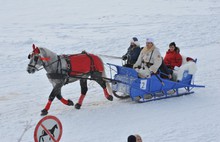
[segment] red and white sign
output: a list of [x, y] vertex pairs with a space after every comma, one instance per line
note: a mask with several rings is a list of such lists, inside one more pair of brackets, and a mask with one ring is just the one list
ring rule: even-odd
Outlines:
[[34, 132], [34, 138], [35, 142], [59, 142], [61, 138], [62, 134], [62, 125], [59, 119], [54, 116], [46, 116], [40, 120], [37, 125]]

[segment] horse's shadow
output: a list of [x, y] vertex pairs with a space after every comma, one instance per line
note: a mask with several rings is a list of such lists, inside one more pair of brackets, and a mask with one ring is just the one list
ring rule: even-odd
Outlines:
[[[51, 129], [48, 129], [48, 130], [51, 134], [54, 138], [55, 137], [54, 133], [55, 129], [58, 129], [58, 127], [56, 123]], [[44, 137], [48, 135], [45, 131], [46, 130], [42, 130], [42, 134], [39, 138], [39, 142], [41, 142], [42, 139], [42, 142], [44, 142]], [[48, 139], [51, 140], [51, 137]]]

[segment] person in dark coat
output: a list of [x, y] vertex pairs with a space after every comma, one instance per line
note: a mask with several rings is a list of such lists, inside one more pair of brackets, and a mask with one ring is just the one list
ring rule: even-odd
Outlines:
[[176, 46], [175, 42], [171, 42], [169, 45], [169, 48], [167, 52], [166, 53], [164, 60], [165, 65], [170, 69], [173, 70], [175, 66], [180, 67], [182, 64], [182, 57], [179, 52], [180, 52], [180, 49], [177, 47]]
[[125, 55], [122, 56], [122, 60], [127, 60], [126, 64], [122, 66], [133, 68], [133, 66], [137, 60], [141, 50], [140, 47], [140, 43], [139, 43], [137, 38], [135, 37], [134, 36], [131, 40], [130, 46], [129, 47]]

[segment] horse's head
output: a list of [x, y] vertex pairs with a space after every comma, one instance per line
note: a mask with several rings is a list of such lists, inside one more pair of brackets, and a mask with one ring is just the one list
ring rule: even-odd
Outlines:
[[47, 60], [41, 56], [40, 49], [33, 44], [33, 51], [28, 55], [28, 59], [30, 59], [30, 61], [27, 68], [27, 72], [30, 73], [34, 73], [34, 72], [39, 70], [41, 66], [45, 65], [44, 64], [43, 60]]

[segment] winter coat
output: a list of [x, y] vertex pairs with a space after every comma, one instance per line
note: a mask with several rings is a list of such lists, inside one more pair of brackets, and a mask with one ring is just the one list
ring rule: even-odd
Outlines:
[[170, 48], [166, 53], [164, 60], [165, 65], [169, 68], [173, 70], [175, 66], [180, 67], [182, 63], [182, 57], [179, 53], [177, 49], [177, 51], [170, 51]]
[[130, 46], [127, 51], [127, 52], [124, 56], [128, 57], [127, 58], [127, 64], [131, 65], [135, 64], [135, 63], [137, 60], [141, 50], [139, 46], [133, 46], [135, 47], [131, 46]]
[[[141, 51], [137, 61], [133, 66], [133, 68], [135, 68], [139, 66], [143, 66], [145, 68], [149, 68], [149, 71], [151, 71], [155, 73], [157, 72], [162, 63], [162, 58], [158, 48], [157, 48], [154, 46], [149, 49], [146, 47], [144, 47]], [[147, 63], [150, 63], [150, 66], [147, 66]]]

